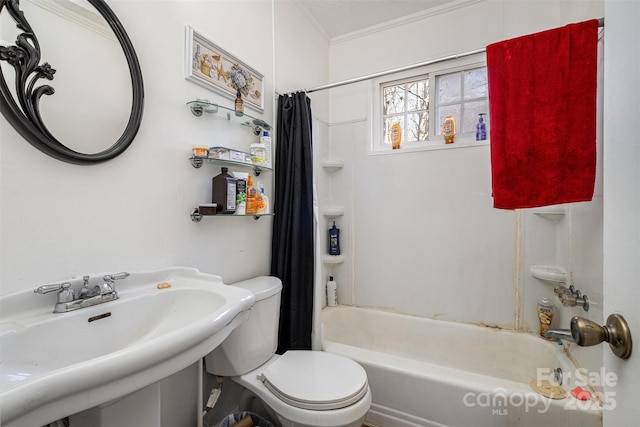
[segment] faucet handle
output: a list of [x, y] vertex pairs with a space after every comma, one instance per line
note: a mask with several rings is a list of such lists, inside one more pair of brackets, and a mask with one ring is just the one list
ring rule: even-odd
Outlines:
[[575, 289], [574, 285], [572, 285], [568, 288], [561, 286], [554, 288], [554, 292], [564, 307], [572, 307], [581, 306], [585, 312], [589, 310], [590, 303], [587, 295], [583, 295], [580, 290]]
[[117, 280], [121, 280], [127, 278], [130, 274], [127, 272], [120, 272], [115, 274], [107, 275], [106, 275], [102, 278], [106, 281], [111, 282]]
[[56, 284], [52, 284], [39, 286], [38, 288], [34, 289], [34, 293], [44, 294], [60, 290], [62, 290], [64, 284], [68, 284], [66, 283], [60, 283]]
[[127, 278], [130, 274], [127, 272], [122, 272], [103, 276], [104, 282], [102, 286], [102, 293], [108, 293], [115, 292], [115, 280], [121, 280]]
[[57, 303], [72, 302], [75, 298], [75, 293], [68, 281], [63, 283], [46, 285], [43, 285], [35, 289], [34, 288], [34, 293], [44, 294], [56, 291], [59, 291], [58, 296]]

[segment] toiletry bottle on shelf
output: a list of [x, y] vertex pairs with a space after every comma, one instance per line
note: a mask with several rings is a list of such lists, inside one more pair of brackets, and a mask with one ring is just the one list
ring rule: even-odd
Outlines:
[[235, 101], [235, 115], [238, 116], [243, 116], [244, 107], [243, 104], [242, 96], [240, 91], [238, 88]]
[[540, 300], [538, 304], [537, 310], [539, 321], [539, 335], [544, 338], [550, 339], [544, 336], [547, 330], [551, 329], [554, 313], [554, 307], [552, 303], [549, 299], [545, 297]]
[[268, 214], [269, 212], [269, 203], [268, 198], [265, 194], [264, 191], [264, 187], [262, 183], [263, 182], [258, 182], [259, 195], [258, 196], [258, 205], [257, 214]]
[[340, 245], [339, 238], [340, 230], [336, 226], [335, 221], [333, 221], [333, 226], [329, 230], [329, 255], [340, 255]]
[[236, 209], [236, 190], [237, 186], [236, 179], [227, 173], [228, 168], [222, 166], [221, 173], [212, 179], [212, 202], [217, 204], [217, 209], [219, 213], [226, 214], [233, 214]]
[[261, 182], [258, 182], [258, 184], [256, 187], [256, 196], [255, 200], [256, 206], [256, 214], [260, 215], [264, 213], [264, 205], [263, 194], [260, 189]]
[[483, 141], [487, 139], [486, 134], [486, 123], [484, 122], [483, 115], [486, 115], [486, 113], [479, 113], [479, 118], [478, 122], [476, 126], [476, 141]]
[[245, 213], [248, 215], [256, 215], [258, 207], [257, 204], [257, 197], [258, 193], [257, 189], [253, 184], [252, 176], [249, 174], [246, 190], [246, 200]]
[[247, 181], [243, 178], [236, 178], [237, 182], [236, 187], [236, 209], [235, 214], [240, 215], [244, 215], [246, 206], [246, 193]]
[[263, 135], [260, 138], [260, 143], [264, 145], [265, 155], [265, 166], [270, 167], [272, 167], [272, 143], [271, 138], [268, 131], [263, 131]]
[[266, 165], [265, 160], [265, 148], [264, 144], [260, 143], [255, 143], [250, 145], [250, 151], [252, 163], [255, 165]]
[[329, 307], [333, 307], [337, 305], [337, 284], [333, 277], [334, 276], [330, 276], [326, 286], [327, 286], [327, 304]]
[[455, 120], [453, 116], [449, 115], [444, 118], [442, 130], [443, 137], [446, 144], [450, 144], [454, 142], [456, 129], [455, 128]]

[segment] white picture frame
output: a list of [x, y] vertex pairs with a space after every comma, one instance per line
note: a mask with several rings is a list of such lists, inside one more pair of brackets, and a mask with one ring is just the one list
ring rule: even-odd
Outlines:
[[244, 105], [261, 113], [264, 113], [264, 75], [216, 44], [208, 37], [188, 24], [186, 30], [185, 63], [185, 78], [190, 81], [215, 92], [231, 100], [235, 100], [237, 95], [237, 88], [231, 78], [233, 74], [242, 74], [242, 80], [246, 82], [245, 86], [240, 89]]

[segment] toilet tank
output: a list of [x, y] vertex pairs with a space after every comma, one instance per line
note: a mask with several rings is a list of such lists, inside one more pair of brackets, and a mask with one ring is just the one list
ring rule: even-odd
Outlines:
[[249, 319], [238, 327], [226, 338], [224, 342], [205, 357], [206, 370], [210, 373], [220, 376], [239, 376], [259, 367], [274, 355], [277, 347], [280, 304], [280, 298], [282, 287], [280, 279], [270, 276], [261, 276], [231, 285], [244, 288], [255, 294], [256, 301], [250, 312]]

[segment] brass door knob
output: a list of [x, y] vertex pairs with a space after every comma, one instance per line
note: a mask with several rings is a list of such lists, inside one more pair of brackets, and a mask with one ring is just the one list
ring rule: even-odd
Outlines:
[[590, 320], [576, 316], [571, 319], [570, 328], [573, 339], [579, 346], [593, 346], [605, 341], [609, 343], [610, 347], [615, 355], [623, 359], [629, 359], [632, 349], [632, 341], [629, 327], [624, 318], [618, 314], [613, 314], [608, 317], [605, 325], [601, 326]]

